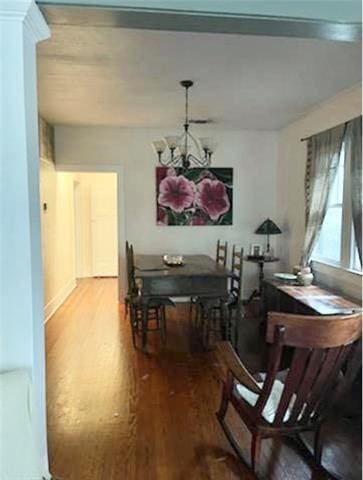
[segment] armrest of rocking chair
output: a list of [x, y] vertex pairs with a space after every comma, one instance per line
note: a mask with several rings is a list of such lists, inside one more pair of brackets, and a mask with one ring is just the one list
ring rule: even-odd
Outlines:
[[251, 391], [257, 394], [260, 394], [262, 390], [261, 389], [254, 378], [248, 371], [236, 354], [230, 342], [227, 341], [217, 342], [217, 350], [222, 362], [226, 365], [229, 370], [237, 380], [239, 382]]

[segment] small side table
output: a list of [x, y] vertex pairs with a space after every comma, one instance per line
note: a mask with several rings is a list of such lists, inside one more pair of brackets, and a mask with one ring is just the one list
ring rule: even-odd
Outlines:
[[279, 261], [279, 258], [275, 257], [265, 258], [264, 257], [258, 258], [254, 258], [246, 256], [245, 255], [244, 260], [250, 262], [257, 264], [259, 268], [259, 288], [254, 290], [246, 302], [247, 303], [251, 302], [256, 297], [260, 298], [261, 297], [263, 278], [264, 280], [264, 264], [266, 263], [270, 263]]

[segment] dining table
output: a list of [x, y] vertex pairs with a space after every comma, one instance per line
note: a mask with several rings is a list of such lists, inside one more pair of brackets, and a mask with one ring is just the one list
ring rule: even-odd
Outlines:
[[228, 298], [228, 280], [233, 277], [233, 273], [228, 269], [207, 255], [183, 255], [183, 261], [181, 265], [170, 266], [165, 263], [163, 255], [147, 254], [135, 255], [134, 264], [135, 266], [134, 275], [140, 287], [143, 314], [142, 347], [145, 351], [147, 340], [147, 306], [149, 301], [154, 298], [187, 297], [212, 298], [217, 298], [223, 300]]

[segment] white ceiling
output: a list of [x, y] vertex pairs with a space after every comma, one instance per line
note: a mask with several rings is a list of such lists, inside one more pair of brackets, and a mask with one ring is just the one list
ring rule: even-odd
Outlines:
[[314, 105], [361, 81], [361, 49], [359, 44], [306, 39], [138, 30], [104, 27], [84, 27], [64, 25], [52, 25], [52, 38], [38, 46], [38, 67], [40, 112], [50, 123], [82, 125], [107, 125], [129, 127], [164, 127], [180, 125], [183, 118], [184, 100], [179, 81], [190, 78], [196, 82], [191, 91], [191, 116], [195, 118], [214, 118], [220, 128], [243, 129], [279, 129]]

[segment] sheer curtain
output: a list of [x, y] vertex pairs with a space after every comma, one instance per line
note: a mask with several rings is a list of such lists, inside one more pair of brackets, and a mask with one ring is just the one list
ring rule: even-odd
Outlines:
[[345, 125], [343, 124], [313, 136], [308, 139], [308, 153], [305, 180], [305, 200], [306, 204], [305, 233], [304, 241], [301, 260], [301, 265], [306, 266], [309, 261], [318, 237], [326, 212], [328, 199], [330, 190], [335, 178], [345, 130]]
[[361, 265], [362, 265], [362, 118], [361, 116], [348, 122], [345, 138], [346, 143], [345, 152], [345, 158], [350, 164], [350, 184], [352, 203], [352, 215], [354, 230], [356, 244]]

